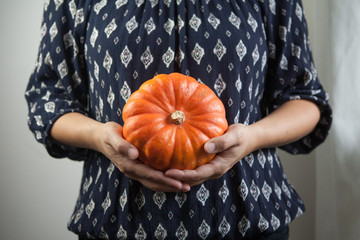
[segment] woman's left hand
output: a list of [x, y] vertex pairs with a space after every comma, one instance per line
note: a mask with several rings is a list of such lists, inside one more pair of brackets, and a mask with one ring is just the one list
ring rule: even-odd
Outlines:
[[221, 136], [209, 140], [204, 146], [205, 151], [209, 153], [213, 153], [217, 154], [213, 160], [193, 170], [183, 170], [171, 169], [165, 172], [165, 175], [188, 184], [192, 186], [200, 184], [207, 180], [212, 179], [220, 178], [240, 160], [250, 153], [255, 150], [251, 132], [251, 128], [242, 124], [234, 124], [229, 126], [227, 132]]
[[217, 153], [216, 157], [208, 163], [193, 170], [179, 170], [171, 169], [165, 172], [166, 176], [171, 177], [192, 186], [199, 184], [209, 179], [219, 178], [224, 174], [236, 163], [250, 153], [258, 149], [281, 146], [298, 140], [313, 131], [320, 118], [320, 111], [316, 104], [310, 101], [300, 99], [286, 102], [264, 118], [248, 126], [241, 124], [236, 124], [230, 125], [227, 132], [223, 135], [209, 140], [204, 147], [206, 152], [213, 153]]

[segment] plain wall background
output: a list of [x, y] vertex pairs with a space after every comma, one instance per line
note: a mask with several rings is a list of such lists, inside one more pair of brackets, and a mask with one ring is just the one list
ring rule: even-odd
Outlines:
[[[53, 239], [51, 240], [77, 239], [73, 234], [67, 231], [66, 225], [74, 207], [78, 192], [83, 164], [66, 159], [54, 159], [48, 156], [43, 146], [37, 143], [27, 127], [27, 109], [24, 97], [25, 88], [30, 74], [34, 66], [38, 48], [43, 5], [43, 0], [19, 0], [15, 1], [7, 0], [0, 0], [0, 27], [1, 31], [0, 44], [0, 79], [1, 83], [0, 94], [0, 137], [1, 141], [0, 152], [0, 238], [10, 240], [34, 239], [39, 240]], [[291, 225], [291, 240], [310, 240], [315, 239], [316, 167], [316, 153], [305, 156], [291, 156], [281, 152], [282, 161], [287, 172], [288, 177], [305, 202], [307, 207], [306, 213]], [[312, 0], [304, 0], [305, 7], [310, 28], [310, 37], [314, 37], [315, 25], [312, 25], [314, 12]], [[324, 60], [320, 52], [316, 52], [315, 57], [317, 65]]]
[[34, 65], [39, 44], [43, 5], [43, 0], [0, 0], [0, 27], [1, 31], [0, 44], [0, 110], [1, 114], [0, 135], [1, 142], [0, 149], [0, 239], [13, 240], [44, 240], [51, 239], [55, 240], [76, 239], [74, 235], [67, 231], [66, 225], [75, 203], [79, 187], [82, 168], [81, 163], [71, 161], [67, 159], [53, 159], [48, 156], [43, 146], [35, 142], [27, 126], [27, 109], [24, 97], [24, 93], [27, 82]]

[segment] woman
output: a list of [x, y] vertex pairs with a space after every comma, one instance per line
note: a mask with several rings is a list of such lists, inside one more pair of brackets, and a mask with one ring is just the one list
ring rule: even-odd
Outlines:
[[[29, 125], [37, 140], [45, 145], [50, 155], [84, 161], [83, 177], [78, 200], [68, 227], [82, 239], [288, 239], [288, 223], [304, 212], [304, 204], [286, 178], [275, 148], [280, 147], [291, 153], [308, 153], [325, 140], [331, 124], [331, 112], [327, 97], [317, 77], [308, 40], [307, 27], [300, 0], [286, 1], [225, 1], [145, 0], [129, 1], [125, 0], [109, 1], [46, 1], [37, 65], [30, 79], [26, 93], [29, 109]], [[224, 135], [210, 140], [203, 146], [208, 153], [218, 153], [213, 161], [194, 170], [183, 171], [172, 169], [165, 172], [156, 171], [137, 160], [139, 151], [122, 137], [122, 109], [132, 92], [136, 91], [143, 82], [158, 74], [180, 72], [193, 77], [212, 88], [225, 105], [227, 120], [230, 126]]]

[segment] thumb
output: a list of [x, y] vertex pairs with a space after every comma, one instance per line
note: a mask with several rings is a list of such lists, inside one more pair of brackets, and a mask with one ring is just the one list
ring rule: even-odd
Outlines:
[[209, 141], [205, 143], [204, 148], [205, 151], [212, 154], [222, 152], [227, 149], [237, 144], [236, 139], [234, 136], [234, 134], [229, 131], [223, 135], [210, 139]]
[[215, 145], [214, 141], [209, 141], [205, 143], [204, 148], [207, 153], [215, 153], [216, 151], [216, 143]]
[[111, 145], [113, 149], [129, 159], [134, 159], [138, 158], [139, 154], [139, 153], [135, 146], [134, 146], [125, 139], [124, 138], [122, 134], [122, 127], [119, 125], [115, 126], [114, 125], [112, 130], [108, 131], [108, 139], [109, 145]]

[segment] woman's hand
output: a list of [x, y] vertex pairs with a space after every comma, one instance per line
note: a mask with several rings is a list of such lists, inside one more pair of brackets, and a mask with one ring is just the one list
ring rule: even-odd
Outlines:
[[218, 178], [225, 174], [230, 169], [241, 159], [253, 151], [255, 147], [252, 140], [252, 133], [250, 128], [242, 124], [234, 124], [229, 126], [227, 132], [223, 135], [212, 139], [207, 142], [204, 147], [206, 152], [211, 153], [217, 153], [216, 157], [208, 163], [193, 170], [181, 170], [171, 169], [165, 172], [166, 176], [185, 182], [192, 186], [200, 184], [206, 180]]
[[230, 126], [227, 132], [223, 135], [212, 139], [207, 142], [204, 147], [206, 152], [213, 153], [217, 153], [216, 157], [208, 163], [193, 170], [186, 170], [184, 171], [172, 169], [165, 172], [166, 176], [185, 182], [192, 186], [199, 184], [209, 179], [219, 178], [224, 174], [236, 163], [245, 156], [258, 149], [281, 146], [295, 141], [307, 135], [314, 129], [320, 118], [320, 109], [313, 103], [306, 100], [292, 100], [283, 104], [269, 115], [255, 123], [248, 126], [240, 124], [235, 124]]
[[110, 159], [119, 170], [129, 178], [139, 181], [146, 187], [155, 191], [172, 192], [187, 191], [191, 190], [189, 184], [184, 184], [180, 181], [165, 175], [164, 172], [156, 170], [144, 164], [137, 159], [139, 154], [137, 149], [123, 138], [122, 133], [122, 126], [114, 122], [109, 122], [101, 126], [99, 136], [105, 136], [99, 139], [99, 149], [104, 155]]
[[137, 149], [124, 139], [122, 135], [122, 126], [114, 122], [110, 122], [103, 124], [79, 113], [74, 112], [65, 114], [58, 119], [54, 124], [51, 130], [51, 136], [56, 140], [62, 143], [77, 147], [93, 149], [94, 150], [102, 153], [113, 162], [116, 167], [123, 173], [130, 178], [138, 181], [148, 188], [157, 191], [172, 192], [189, 191], [191, 187], [187, 184], [184, 184], [180, 181], [172, 178], [165, 175], [164, 172], [158, 171], [144, 164], [137, 159], [139, 154]]

